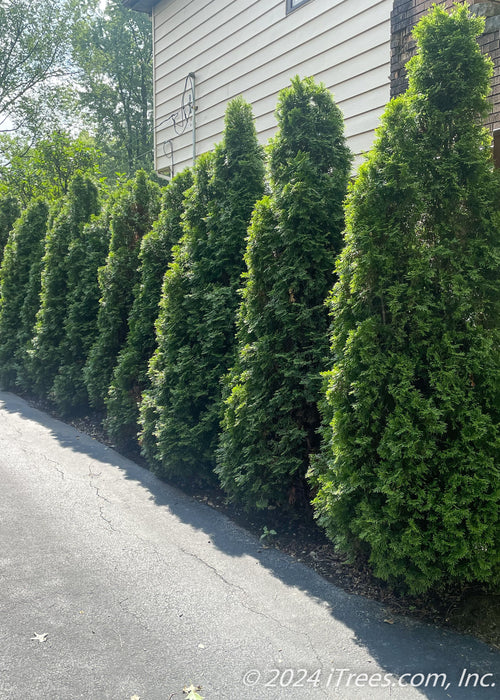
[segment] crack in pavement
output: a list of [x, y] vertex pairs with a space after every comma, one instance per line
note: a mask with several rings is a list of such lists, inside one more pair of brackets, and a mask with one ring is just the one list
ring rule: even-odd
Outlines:
[[[318, 664], [321, 665], [322, 661], [309, 635], [302, 630], [298, 630], [281, 622], [280, 620], [270, 615], [260, 611], [247, 604], [244, 600], [240, 599], [239, 603], [252, 614], [257, 615], [263, 618], [267, 621], [273, 622], [285, 631], [301, 635], [306, 640], [314, 655]], [[179, 547], [180, 551], [187, 556], [193, 558], [210, 570], [230, 589], [237, 589], [242, 594], [246, 596], [247, 592], [243, 587], [229, 581], [214, 567], [204, 560], [195, 554]], [[153, 543], [147, 539], [135, 534], [136, 539], [149, 548], [156, 556], [161, 563], [164, 560]], [[120, 607], [137, 619], [145, 629], [149, 631], [149, 629], [141, 620], [138, 615], [127, 608], [123, 608], [122, 604], [129, 598], [119, 602]]]
[[[319, 665], [321, 665], [322, 661], [309, 635], [302, 630], [297, 630], [290, 626], [286, 625], [276, 618], [266, 613], [260, 611], [247, 604], [242, 598], [239, 603], [250, 612], [276, 624], [283, 629], [294, 634], [300, 634], [306, 639]], [[208, 568], [227, 586], [231, 589], [238, 589], [244, 596], [248, 592], [241, 586], [235, 583], [229, 582], [218, 570], [203, 559], [193, 553], [188, 551], [181, 547], [179, 548], [184, 554], [194, 559]]]
[[62, 480], [65, 480], [65, 473], [60, 469], [59, 469], [57, 465], [60, 464], [54, 460], [51, 459], [44, 454], [42, 455], [46, 460], [46, 461], [56, 465], [54, 468], [61, 476]]
[[116, 532], [117, 532], [117, 530], [112, 524], [110, 520], [103, 516], [103, 506], [99, 506], [99, 513], [100, 517], [103, 521], [107, 523], [111, 531]]
[[148, 539], [144, 538], [140, 536], [136, 533], [131, 533], [137, 540], [150, 549], [160, 563], [165, 563], [165, 558], [160, 555], [157, 549], [155, 544]]
[[[102, 500], [107, 503], [111, 503], [111, 501], [105, 497], [101, 495], [99, 487], [94, 484], [92, 480], [97, 477], [101, 476], [102, 472], [96, 473], [92, 472], [91, 465], [88, 465], [89, 475], [89, 484], [91, 488], [95, 491], [97, 498]], [[109, 519], [105, 517], [103, 512], [104, 506], [102, 505], [98, 505], [99, 513], [100, 518], [105, 522], [113, 532], [117, 532], [117, 530]]]
[[[241, 586], [235, 583], [232, 583], [223, 576], [218, 569], [197, 555], [179, 546], [180, 551], [184, 554], [194, 559], [210, 570], [231, 590], [238, 590], [241, 594], [239, 602], [242, 606], [251, 613], [261, 617], [267, 621], [272, 622], [285, 631], [301, 635], [307, 642], [319, 665], [322, 663], [320, 656], [313, 643], [309, 635], [303, 630], [299, 630], [266, 613], [259, 610], [246, 603], [243, 597], [247, 595], [247, 591]], [[94, 481], [102, 475], [102, 471], [98, 472], [92, 471], [92, 465], [88, 464], [89, 485], [95, 492], [97, 498], [106, 503], [111, 503], [111, 501], [102, 495], [100, 488]], [[147, 631], [151, 631], [148, 627], [141, 619], [138, 614], [134, 612], [124, 605], [125, 601], [119, 601], [120, 607], [126, 612], [136, 619], [139, 624]], [[107, 528], [114, 532], [118, 532], [111, 520], [104, 515], [104, 505], [98, 504], [99, 516], [106, 524]], [[141, 537], [135, 534], [135, 537], [141, 542], [147, 545], [160, 561], [164, 561], [155, 545], [149, 540]], [[64, 472], [56, 467], [56, 469], [61, 475], [61, 479], [65, 478]], [[54, 464], [58, 464], [53, 460], [49, 460]]]

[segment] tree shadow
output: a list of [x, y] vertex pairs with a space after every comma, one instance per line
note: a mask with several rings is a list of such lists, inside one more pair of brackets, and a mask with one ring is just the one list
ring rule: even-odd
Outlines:
[[[178, 489], [161, 481], [151, 472], [87, 435], [33, 407], [17, 396], [2, 391], [0, 395], [0, 408], [44, 426], [61, 446], [83, 454], [120, 473], [127, 479], [137, 482], [156, 506], [166, 508], [182, 522], [203, 533], [215, 547], [230, 557], [252, 557], [288, 587], [299, 590], [328, 610], [331, 616], [351, 630], [355, 644], [369, 653], [381, 668], [396, 679], [405, 674], [415, 675], [414, 682], [419, 693], [431, 700], [462, 698], [466, 700], [493, 700], [499, 697], [495, 683], [500, 677], [500, 653], [474, 638], [403, 617], [394, 617], [394, 624], [385, 623], [386, 612], [381, 604], [354, 594], [349, 594], [325, 580], [317, 573], [288, 555], [273, 548], [264, 548], [257, 538], [216, 510], [195, 500]], [[449, 687], [441, 687], [441, 678], [437, 679], [437, 687], [433, 687], [434, 678], [429, 679], [428, 687], [424, 687], [428, 674], [446, 674]], [[457, 687], [464, 669], [471, 675], [468, 686]], [[406, 682], [410, 684], [410, 676], [405, 676]], [[484, 686], [479, 685], [481, 678]]]

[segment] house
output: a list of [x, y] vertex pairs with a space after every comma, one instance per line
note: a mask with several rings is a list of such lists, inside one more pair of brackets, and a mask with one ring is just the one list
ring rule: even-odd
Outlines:
[[[404, 66], [414, 53], [415, 45], [411, 35], [412, 28], [430, 8], [436, 0], [394, 0], [391, 21], [391, 98], [400, 94], [406, 89], [407, 84]], [[500, 1], [484, 0], [470, 4], [470, 11], [485, 17], [485, 30], [479, 39], [480, 47], [493, 59], [494, 71], [490, 100], [492, 104], [492, 110], [485, 123], [493, 134], [493, 153], [496, 166], [500, 168]], [[452, 7], [455, 0], [443, 0], [437, 3], [448, 9]]]
[[[331, 90], [344, 115], [346, 137], [358, 163], [370, 147], [379, 118], [390, 98], [405, 88], [404, 65], [412, 53], [411, 28], [432, 4], [432, 0], [246, 0], [122, 0], [125, 6], [138, 11], [150, 13], [152, 18], [154, 57], [154, 108], [155, 162], [158, 173], [168, 176], [193, 163], [196, 156], [211, 149], [221, 139], [226, 102], [240, 94], [252, 105], [259, 140], [265, 144], [276, 130], [275, 110], [279, 91], [289, 84], [292, 75], [313, 76]], [[473, 9], [488, 17], [486, 31], [481, 39], [484, 47], [500, 65], [499, 22], [500, 2], [474, 2]], [[489, 122], [493, 131], [500, 125], [500, 107]], [[494, 101], [500, 105], [500, 81], [495, 88]], [[450, 7], [454, 0], [447, 0], [440, 4]]]
[[276, 129], [275, 111], [278, 93], [298, 73], [301, 77], [312, 75], [332, 90], [346, 120], [346, 133], [351, 148], [357, 155], [369, 148], [375, 126], [390, 95], [390, 15], [393, 0], [237, 0], [124, 0], [125, 6], [152, 14], [154, 57], [154, 94], [155, 162], [158, 173], [168, 174], [191, 164], [194, 156], [211, 149], [221, 138], [226, 105], [230, 99], [240, 94], [252, 105], [259, 140], [265, 144]]

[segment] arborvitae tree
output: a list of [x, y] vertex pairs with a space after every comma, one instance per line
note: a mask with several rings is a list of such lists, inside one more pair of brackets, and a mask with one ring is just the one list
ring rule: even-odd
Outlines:
[[[30, 269], [28, 282], [24, 299], [21, 310], [18, 334], [19, 339], [16, 357], [16, 367], [17, 371], [16, 384], [24, 391], [28, 393], [32, 391], [34, 383], [32, 373], [34, 369], [32, 359], [33, 345], [32, 341], [34, 334], [37, 315], [40, 309], [41, 285], [41, 280], [44, 263], [44, 257], [47, 237], [47, 233], [41, 242], [39, 254], [35, 257]], [[60, 211], [60, 201], [56, 200], [49, 206], [49, 211], [46, 230], [50, 231]]]
[[481, 122], [487, 112], [491, 61], [482, 55], [475, 37], [484, 29], [482, 20], [470, 16], [465, 6], [456, 6], [450, 15], [437, 6], [414, 29], [419, 53], [408, 65], [409, 88], [406, 94], [388, 105], [374, 147], [351, 192], [348, 205], [346, 247], [338, 263], [339, 280], [331, 296], [333, 369], [328, 375], [324, 458], [315, 464], [311, 475], [319, 489], [315, 502], [319, 520], [333, 540], [349, 552], [366, 552], [379, 577], [404, 583], [415, 593], [452, 581], [498, 581], [500, 572], [499, 481], [500, 356], [499, 295], [500, 192], [490, 153], [490, 137]]
[[9, 234], [0, 270], [0, 380], [5, 389], [15, 389], [18, 370], [18, 359], [20, 348], [25, 342], [20, 325], [20, 318], [30, 278], [30, 271], [33, 265], [41, 259], [43, 242], [46, 234], [48, 214], [47, 204], [41, 200], [36, 200], [26, 209]]
[[64, 337], [64, 322], [67, 314], [69, 286], [69, 265], [68, 254], [72, 241], [81, 236], [83, 228], [93, 214], [97, 213], [99, 205], [97, 187], [90, 178], [77, 173], [72, 181], [60, 213], [56, 218], [46, 236], [41, 283], [40, 308], [37, 314], [30, 354], [30, 376], [33, 383], [32, 389], [39, 395], [47, 395], [62, 360], [62, 349], [61, 344]]
[[[31, 373], [32, 365], [31, 361], [32, 341], [37, 314], [40, 307], [41, 279], [46, 238], [44, 236], [40, 242], [38, 253], [34, 258], [29, 273], [29, 277], [20, 314], [18, 332], [18, 340], [16, 354], [16, 385], [24, 391], [31, 392], [33, 384]], [[49, 212], [46, 230], [50, 230], [54, 212], [53, 208]]]
[[17, 198], [8, 194], [0, 197], [0, 263], [1, 263], [5, 246], [10, 232], [17, 218], [20, 216], [21, 212]]
[[98, 270], [104, 263], [109, 250], [111, 209], [115, 194], [110, 199], [100, 216], [95, 218], [83, 228], [82, 234], [71, 242], [68, 254], [68, 288], [67, 313], [64, 323], [65, 334], [61, 342], [61, 362], [51, 390], [50, 396], [62, 413], [67, 414], [88, 409], [88, 398], [83, 376], [83, 369], [90, 350], [97, 337], [97, 316], [99, 308], [100, 291], [98, 281]]
[[[158, 449], [157, 434], [160, 410], [170, 402], [170, 383], [164, 382], [164, 367], [175, 368], [177, 357], [183, 348], [187, 348], [192, 340], [193, 330], [196, 326], [196, 319], [191, 320], [194, 305], [190, 289], [190, 280], [184, 271], [187, 267], [188, 249], [184, 244], [184, 235], [179, 244], [173, 247], [172, 260], [168, 267], [163, 280], [159, 306], [159, 314], [155, 324], [156, 348], [149, 362], [148, 371], [148, 387], [141, 397], [139, 422], [141, 427], [140, 437], [141, 451], [148, 460], [153, 470], [158, 471], [161, 466], [161, 454]], [[210, 186], [213, 170], [214, 152], [208, 152], [198, 157], [193, 172], [193, 186], [186, 191], [184, 199], [184, 217], [189, 209], [191, 219], [197, 221], [199, 234], [193, 241], [190, 253], [203, 247], [207, 237], [206, 226], [211, 190]]]
[[239, 299], [237, 291], [242, 271], [246, 233], [254, 204], [262, 195], [264, 187], [264, 165], [262, 149], [258, 144], [250, 106], [240, 97], [228, 103], [223, 140], [215, 149], [208, 176], [203, 162], [186, 202], [185, 234], [174, 254], [173, 263], [166, 274], [160, 315], [158, 321], [158, 352], [151, 365], [152, 386], [145, 399], [145, 411], [154, 416], [155, 404], [158, 418], [155, 429], [161, 473], [189, 478], [209, 478], [213, 475], [222, 404], [220, 380], [232, 364], [234, 351], [235, 317]]
[[127, 321], [133, 302], [135, 287], [139, 280], [138, 266], [139, 262], [138, 257], [141, 240], [150, 229], [158, 215], [160, 207], [160, 187], [150, 180], [144, 171], [138, 171], [134, 180], [129, 182], [114, 205], [111, 217], [111, 235], [109, 251], [105, 265], [99, 269], [99, 284], [101, 296], [97, 322], [98, 335], [90, 351], [84, 370], [84, 378], [91, 405], [98, 409], [104, 408], [104, 400], [107, 395], [118, 353], [125, 342], [128, 326]]
[[129, 329], [126, 342], [119, 354], [106, 401], [107, 414], [104, 425], [108, 433], [118, 445], [128, 447], [137, 445], [139, 403], [141, 396], [147, 385], [148, 362], [154, 352], [156, 344], [155, 333], [155, 324], [158, 314], [163, 278], [172, 255], [172, 249], [182, 236], [181, 219], [183, 208], [184, 193], [192, 184], [192, 174], [190, 170], [186, 170], [176, 176], [167, 187], [163, 197], [162, 210], [150, 233], [143, 238], [139, 255], [141, 279], [140, 285], [137, 289], [129, 319]]
[[321, 384], [319, 375], [328, 351], [328, 316], [323, 302], [332, 285], [335, 258], [340, 249], [344, 221], [342, 205], [346, 191], [351, 159], [343, 137], [343, 118], [328, 90], [311, 79], [294, 78], [291, 87], [281, 91], [277, 112], [279, 130], [270, 147], [270, 184], [272, 195], [261, 200], [254, 212], [245, 258], [248, 270], [239, 317], [238, 358], [229, 378], [219, 457], [218, 472], [223, 486], [230, 495], [250, 506], [264, 506], [270, 502], [286, 503], [305, 500], [305, 476], [309, 453], [317, 448], [318, 408]]

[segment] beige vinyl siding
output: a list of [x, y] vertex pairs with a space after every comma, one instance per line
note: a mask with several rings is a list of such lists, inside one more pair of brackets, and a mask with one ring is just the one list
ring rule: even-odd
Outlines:
[[173, 146], [176, 172], [192, 161], [192, 133], [190, 127], [181, 135], [175, 135], [169, 116], [179, 109], [186, 76], [191, 72], [196, 75], [196, 154], [210, 150], [221, 137], [225, 109], [228, 101], [241, 93], [252, 106], [260, 141], [266, 143], [277, 127], [274, 115], [279, 90], [288, 85], [293, 75], [314, 76], [332, 90], [346, 120], [346, 133], [351, 149], [358, 155], [370, 148], [374, 129], [389, 97], [390, 26], [391, 0], [312, 0], [286, 15], [286, 0], [164, 0], [155, 7], [153, 16], [155, 71], [155, 128], [157, 168], [161, 171], [170, 165], [170, 139]]

